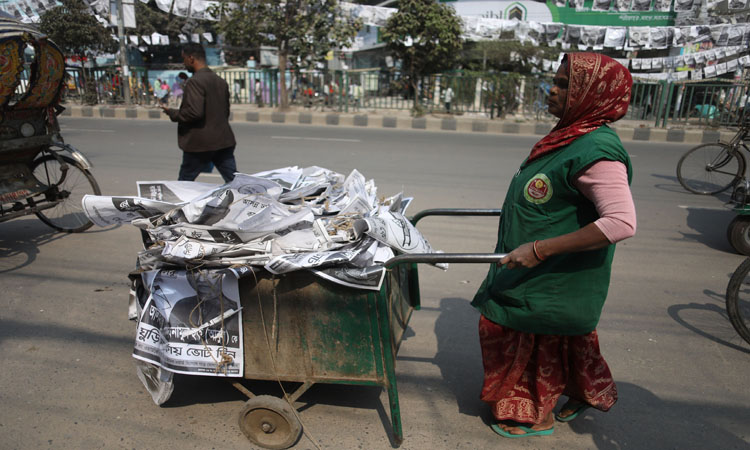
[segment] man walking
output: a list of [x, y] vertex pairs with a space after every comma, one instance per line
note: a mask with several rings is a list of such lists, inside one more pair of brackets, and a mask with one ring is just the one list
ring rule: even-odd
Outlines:
[[178, 123], [178, 147], [184, 151], [178, 179], [182, 181], [193, 181], [209, 163], [213, 163], [220, 173], [225, 182], [231, 181], [237, 169], [234, 154], [236, 143], [234, 135], [229, 124], [230, 96], [227, 83], [208, 68], [206, 62], [205, 51], [200, 44], [191, 43], [186, 45], [182, 51], [183, 61], [186, 69], [194, 75], [183, 86], [183, 98], [179, 109], [162, 108], [172, 121]]

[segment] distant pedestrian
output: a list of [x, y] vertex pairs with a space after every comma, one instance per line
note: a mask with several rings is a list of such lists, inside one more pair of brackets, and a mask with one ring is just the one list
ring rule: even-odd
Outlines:
[[241, 101], [240, 95], [242, 87], [242, 81], [239, 79], [235, 79], [233, 83], [233, 87], [234, 101], [236, 103], [240, 103]]
[[227, 83], [207, 67], [205, 51], [199, 43], [186, 44], [182, 51], [183, 62], [186, 68], [193, 76], [185, 83], [182, 103], [178, 109], [162, 108], [172, 121], [178, 123], [178, 145], [183, 151], [183, 158], [179, 173], [178, 180], [193, 181], [209, 163], [213, 163], [220, 173], [225, 182], [231, 181], [237, 169], [234, 154], [236, 143], [234, 135], [229, 124], [230, 106], [230, 95]]
[[159, 77], [154, 81], [153, 86], [153, 93], [157, 104], [161, 104], [161, 99], [164, 95], [164, 91], [162, 87], [162, 81]]
[[446, 90], [444, 92], [444, 98], [445, 108], [447, 113], [451, 113], [451, 106], [452, 100], [454, 96], [454, 92], [450, 86], [448, 86]]
[[171, 97], [173, 101], [173, 105], [179, 107], [181, 103], [184, 93], [184, 85], [187, 81], [188, 77], [185, 72], [180, 72], [172, 86], [172, 93]]
[[258, 107], [263, 107], [262, 86], [260, 80], [261, 79], [256, 78], [255, 80], [254, 89], [255, 103], [256, 103]]
[[161, 106], [167, 106], [169, 101], [170, 95], [170, 89], [169, 85], [166, 80], [162, 80], [161, 82], [161, 86], [160, 86], [162, 94], [160, 98], [159, 97], [159, 102]]

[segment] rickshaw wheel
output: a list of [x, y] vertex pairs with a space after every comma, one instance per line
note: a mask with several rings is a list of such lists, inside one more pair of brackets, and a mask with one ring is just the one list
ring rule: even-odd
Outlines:
[[300, 437], [302, 431], [302, 427], [291, 406], [284, 400], [273, 396], [261, 395], [248, 400], [239, 415], [239, 425], [241, 430], [250, 441], [262, 447], [270, 449], [286, 449], [295, 444]]
[[32, 172], [34, 176], [41, 184], [51, 187], [45, 194], [48, 200], [60, 202], [55, 206], [35, 213], [41, 221], [54, 229], [65, 232], [82, 232], [94, 225], [84, 213], [81, 201], [84, 195], [89, 194], [100, 195], [101, 191], [91, 172], [81, 167], [74, 159], [64, 155], [57, 155], [67, 164], [68, 168], [67, 172], [62, 171], [60, 162], [52, 155], [46, 155], [33, 162]]
[[727, 232], [728, 238], [733, 248], [739, 253], [750, 257], [750, 216], [744, 215], [737, 215], [729, 225]]

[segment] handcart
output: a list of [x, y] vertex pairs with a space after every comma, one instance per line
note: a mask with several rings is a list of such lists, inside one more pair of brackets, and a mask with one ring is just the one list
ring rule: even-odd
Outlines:
[[[381, 386], [388, 391], [394, 443], [400, 446], [403, 436], [395, 370], [396, 355], [413, 311], [421, 307], [417, 263], [497, 263], [505, 254], [461, 254], [431, 253], [427, 254], [405, 254], [394, 257], [386, 263], [387, 274], [379, 292], [350, 288], [324, 280], [307, 271], [293, 272], [280, 277], [265, 272], [239, 279], [240, 302], [243, 312], [244, 379], [299, 383], [296, 389], [281, 398], [267, 395], [254, 395], [241, 379], [232, 379], [232, 385], [249, 398], [239, 415], [239, 428], [253, 444], [270, 449], [285, 449], [295, 444], [301, 436], [302, 425], [292, 404], [315, 383], [326, 383]], [[420, 212], [410, 220], [415, 225], [422, 218], [433, 215], [460, 216], [500, 216], [500, 209], [433, 209]], [[156, 372], [150, 377], [154, 390], [159, 390], [160, 376]]]
[[81, 232], [93, 225], [82, 211], [81, 200], [84, 194], [101, 194], [98, 185], [90, 171], [92, 165], [84, 155], [63, 141], [56, 116], [65, 109], [58, 105], [65, 77], [64, 56], [58, 47], [34, 27], [9, 19], [0, 19], [0, 54], [4, 60], [0, 74], [0, 214], [0, 222], [35, 213], [46, 224], [60, 231]]

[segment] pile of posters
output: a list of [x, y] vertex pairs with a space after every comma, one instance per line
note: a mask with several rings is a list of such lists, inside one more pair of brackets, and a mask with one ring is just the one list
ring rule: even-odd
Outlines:
[[[295, 166], [249, 175], [238, 173], [233, 181], [224, 185], [178, 181], [138, 181], [138, 196], [85, 196], [82, 201], [84, 211], [96, 225], [130, 224], [141, 229], [145, 245], [138, 257], [132, 316], [139, 320], [134, 357], [170, 372], [222, 376], [243, 376], [242, 315], [237, 279], [259, 270], [279, 275], [299, 270], [308, 270], [326, 280], [358, 289], [379, 290], [385, 275], [384, 263], [399, 253], [431, 253], [434, 249], [404, 215], [411, 200], [400, 195], [378, 200], [376, 185], [354, 169], [348, 176], [320, 167], [299, 168]], [[163, 388], [154, 398], [164, 402]], [[161, 383], [150, 375], [156, 386]]]
[[[338, 283], [357, 288], [379, 290], [384, 271], [383, 263], [398, 253], [428, 253], [433, 251], [428, 242], [403, 214], [410, 201], [400, 194], [378, 201], [375, 183], [354, 170], [347, 176], [319, 167], [300, 168], [295, 166], [250, 175], [238, 174], [232, 182], [221, 186], [203, 183], [176, 181], [138, 182], [138, 196], [86, 196], [83, 200], [84, 211], [94, 223], [100, 226], [128, 223], [142, 229], [148, 237], [149, 246], [139, 254], [139, 265], [143, 270], [168, 269], [191, 267], [224, 268], [240, 265], [262, 267], [276, 275], [306, 268]], [[333, 266], [348, 268], [346, 276], [339, 278], [327, 270]]]

